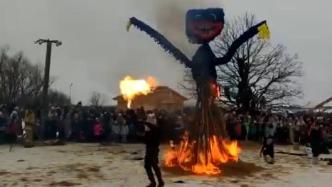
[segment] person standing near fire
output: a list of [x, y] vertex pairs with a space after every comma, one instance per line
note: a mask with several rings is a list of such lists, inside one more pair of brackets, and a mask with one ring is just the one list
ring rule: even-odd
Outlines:
[[150, 184], [146, 187], [155, 187], [156, 183], [152, 170], [153, 169], [156, 176], [158, 180], [158, 187], [160, 187], [164, 186], [164, 181], [163, 181], [160, 169], [158, 165], [159, 159], [158, 161], [159, 148], [161, 137], [161, 133], [160, 128], [157, 122], [157, 119], [156, 114], [151, 111], [149, 111], [145, 123], [144, 128], [145, 126], [145, 138], [146, 150], [144, 162], [144, 166], [148, 177], [150, 181]]
[[269, 164], [274, 164], [275, 160], [274, 159], [274, 143], [275, 127], [273, 123], [273, 117], [271, 116], [267, 119], [271, 119], [266, 123], [265, 135], [263, 139], [263, 144], [261, 148], [260, 155], [261, 156], [263, 155], [265, 162], [267, 162]]
[[24, 140], [24, 147], [26, 148], [30, 148], [34, 146], [33, 142], [34, 136], [34, 131], [36, 119], [35, 121], [35, 115], [33, 111], [29, 109], [27, 109], [25, 114], [24, 121], [25, 126], [24, 129], [25, 133]]

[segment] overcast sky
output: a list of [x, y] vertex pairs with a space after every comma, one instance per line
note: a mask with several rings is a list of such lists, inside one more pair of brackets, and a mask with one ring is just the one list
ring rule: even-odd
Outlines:
[[0, 0], [0, 46], [9, 45], [12, 52], [22, 51], [33, 63], [44, 63], [45, 55], [45, 46], [36, 46], [32, 42], [39, 38], [61, 39], [63, 45], [53, 50], [52, 58], [51, 75], [57, 78], [52, 87], [69, 94], [69, 83], [73, 83], [72, 93], [74, 102], [82, 100], [85, 104], [93, 91], [97, 91], [106, 95], [111, 103], [111, 98], [119, 93], [118, 82], [126, 75], [132, 75], [138, 78], [143, 78], [151, 75], [157, 78], [160, 83], [176, 89], [183, 76], [184, 68], [167, 55], [144, 34], [134, 29], [129, 32], [124, 31], [129, 17], [134, 16], [139, 17], [163, 33], [191, 57], [194, 46], [187, 42], [185, 34], [183, 30], [185, 11], [190, 8], [219, 6], [225, 8], [226, 21], [235, 16], [240, 16], [247, 12], [255, 14], [258, 20], [267, 19], [272, 33], [273, 42], [286, 45], [289, 52], [298, 54], [303, 63], [305, 75], [301, 81], [304, 94], [301, 104], [310, 101], [317, 102], [332, 96], [332, 62], [330, 53], [332, 48], [332, 14], [330, 10], [332, 2], [328, 0], [224, 0], [103, 0]]

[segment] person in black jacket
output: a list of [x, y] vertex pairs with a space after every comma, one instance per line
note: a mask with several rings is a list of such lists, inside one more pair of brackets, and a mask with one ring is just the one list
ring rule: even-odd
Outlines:
[[156, 183], [152, 170], [153, 169], [158, 180], [158, 187], [160, 187], [164, 186], [164, 181], [163, 181], [160, 169], [158, 165], [158, 160], [159, 148], [161, 136], [161, 132], [159, 127], [157, 123], [157, 119], [155, 114], [151, 111], [149, 111], [147, 117], [145, 124], [145, 138], [146, 150], [144, 164], [145, 169], [147, 174], [150, 181], [150, 184], [146, 187], [155, 187]]
[[321, 152], [321, 148], [322, 140], [321, 132], [319, 126], [315, 121], [316, 120], [312, 120], [312, 123], [310, 131], [310, 136], [309, 134], [310, 139], [310, 143], [312, 151], [313, 157], [312, 163], [315, 164], [319, 163], [318, 162], [318, 157]]
[[[260, 156], [263, 155], [264, 157], [265, 162], [267, 162], [269, 164], [274, 164], [274, 129], [273, 124], [269, 124], [266, 130], [265, 136], [264, 136], [263, 140], [263, 144], [260, 152]], [[269, 156], [270, 158], [267, 157]]]

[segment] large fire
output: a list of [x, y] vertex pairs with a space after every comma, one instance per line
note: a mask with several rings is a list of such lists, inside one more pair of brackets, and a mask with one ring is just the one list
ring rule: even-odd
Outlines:
[[[229, 161], [238, 161], [241, 150], [236, 140], [228, 142], [224, 140], [220, 139], [216, 136], [210, 137], [206, 147], [199, 147], [195, 146], [196, 142], [189, 142], [189, 134], [190, 133], [186, 132], [183, 137], [179, 145], [176, 148], [171, 142], [171, 148], [166, 152], [165, 157], [164, 165], [171, 168], [178, 166], [182, 169], [199, 175], [217, 175], [221, 173], [219, 166], [224, 163], [226, 163]], [[193, 156], [197, 154], [197, 157]]]
[[127, 76], [122, 80], [120, 82], [120, 89], [122, 97], [127, 101], [127, 107], [130, 108], [131, 108], [132, 102], [135, 97], [139, 95], [146, 95], [152, 92], [153, 88], [155, 87], [157, 83], [155, 79], [152, 77], [148, 77], [147, 80], [142, 79], [138, 80], [133, 79], [131, 76]]

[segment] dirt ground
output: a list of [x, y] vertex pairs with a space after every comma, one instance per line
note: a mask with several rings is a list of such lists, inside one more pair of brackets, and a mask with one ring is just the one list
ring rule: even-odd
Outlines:
[[[0, 187], [19, 186], [36, 187], [43, 186], [58, 187], [75, 186], [98, 187], [144, 187], [148, 182], [143, 167], [144, 145], [136, 144], [115, 144], [108, 146], [102, 146], [98, 144], [70, 144], [63, 146], [43, 146], [26, 149], [21, 147], [15, 147], [14, 152], [9, 152], [8, 146], [4, 145], [0, 145]], [[332, 185], [332, 166], [326, 164], [328, 162], [320, 161], [319, 165], [312, 165], [310, 159], [306, 157], [281, 154], [276, 154], [276, 163], [273, 165], [266, 164], [259, 156], [259, 146], [254, 143], [246, 143], [241, 146], [243, 150], [239, 163], [229, 163], [223, 166], [222, 173], [220, 176], [196, 176], [174, 169], [163, 169], [163, 175], [167, 186], [174, 187], [216, 186], [229, 187], [227, 186], [253, 187], [257, 186], [275, 187], [279, 186], [310, 187], [327, 187]], [[293, 148], [286, 146], [277, 146], [276, 150], [288, 152]], [[162, 146], [162, 150], [165, 150], [167, 146]]]

